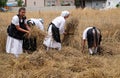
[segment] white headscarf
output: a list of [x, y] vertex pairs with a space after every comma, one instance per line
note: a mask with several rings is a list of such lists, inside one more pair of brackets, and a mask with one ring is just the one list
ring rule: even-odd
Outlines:
[[28, 22], [28, 24], [31, 23], [33, 25], [35, 25], [35, 22], [32, 20], [28, 20], [27, 24]]
[[44, 21], [41, 17], [39, 20], [43, 25]]
[[69, 11], [62, 11], [61, 14], [62, 17], [65, 17], [69, 15], [70, 14]]

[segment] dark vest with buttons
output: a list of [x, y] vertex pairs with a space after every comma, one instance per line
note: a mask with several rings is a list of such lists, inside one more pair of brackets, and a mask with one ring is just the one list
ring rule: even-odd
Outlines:
[[[15, 25], [11, 23], [12, 24], [8, 27], [7, 31], [9, 36], [10, 36], [16, 39], [23, 40], [24, 35], [25, 33], [18, 30], [17, 30]], [[25, 16], [21, 18], [19, 17], [21, 16], [17, 15], [19, 19], [19, 24], [20, 28], [27, 30], [26, 25], [25, 27], [25, 23], [26, 17]], [[22, 21], [21, 22], [21, 20], [22, 20]]]

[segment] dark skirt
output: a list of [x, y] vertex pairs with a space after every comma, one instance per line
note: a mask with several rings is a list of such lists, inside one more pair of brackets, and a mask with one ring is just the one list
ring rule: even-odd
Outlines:
[[[96, 44], [96, 46], [100, 45], [101, 39], [102, 38], [101, 34], [98, 33], [97, 30], [92, 28], [93, 29], [89, 29], [87, 32], [87, 36], [88, 48], [90, 48], [94, 46], [94, 41]], [[94, 35], [93, 30], [95, 30], [95, 34]]]
[[[55, 41], [61, 43], [60, 36], [59, 28], [57, 28], [52, 22], [49, 26], [52, 25], [52, 36]], [[48, 27], [48, 28], [49, 28], [50, 27]]]
[[36, 37], [30, 38], [25, 38], [24, 36], [23, 43], [23, 48], [24, 50], [35, 51], [37, 48]]

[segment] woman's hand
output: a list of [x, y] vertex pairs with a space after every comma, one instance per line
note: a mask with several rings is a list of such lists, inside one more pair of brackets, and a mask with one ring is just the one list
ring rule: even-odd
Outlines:
[[65, 35], [67, 35], [67, 32], [62, 33]]

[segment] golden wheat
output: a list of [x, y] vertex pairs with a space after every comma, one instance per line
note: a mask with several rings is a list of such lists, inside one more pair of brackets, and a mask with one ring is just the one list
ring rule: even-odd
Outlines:
[[[72, 32], [73, 35], [69, 35], [64, 39], [63, 46], [61, 51], [51, 50], [47, 53], [46, 50], [42, 48], [43, 49], [40, 48], [42, 44], [42, 40], [44, 36], [44, 34], [42, 34], [42, 39], [41, 36], [38, 36], [39, 34], [37, 29], [35, 29], [30, 33], [34, 33], [30, 35], [32, 35], [37, 34], [35, 35], [39, 37], [37, 44], [40, 46], [39, 49], [32, 54], [23, 54], [17, 59], [16, 60], [12, 54], [6, 54], [5, 51], [5, 47], [7, 34], [6, 30], [8, 25], [10, 24], [12, 17], [12, 16], [16, 14], [15, 12], [11, 12], [1, 13], [0, 11], [0, 77], [3, 78], [120, 78], [120, 50], [120, 9], [114, 9], [105, 11], [105, 10], [102, 11], [90, 9], [83, 9], [85, 10], [80, 9], [76, 9], [74, 10], [70, 10], [70, 18], [67, 20], [66, 27], [71, 25], [71, 29], [72, 27], [74, 29], [70, 31], [68, 27], [67, 30], [70, 34]], [[101, 29], [102, 35], [103, 36], [102, 41], [101, 47], [102, 55], [100, 55], [92, 56], [88, 55], [87, 46], [85, 52], [86, 53], [81, 53], [81, 39], [83, 30], [89, 26], [95, 26]], [[43, 18], [45, 21], [44, 25], [46, 31], [49, 24], [56, 16], [60, 15], [60, 12], [54, 12], [50, 11], [46, 12], [42, 12], [38, 11], [40, 12], [27, 12], [27, 14], [26, 14], [28, 18]], [[41, 43], [38, 42], [41, 41]]]

